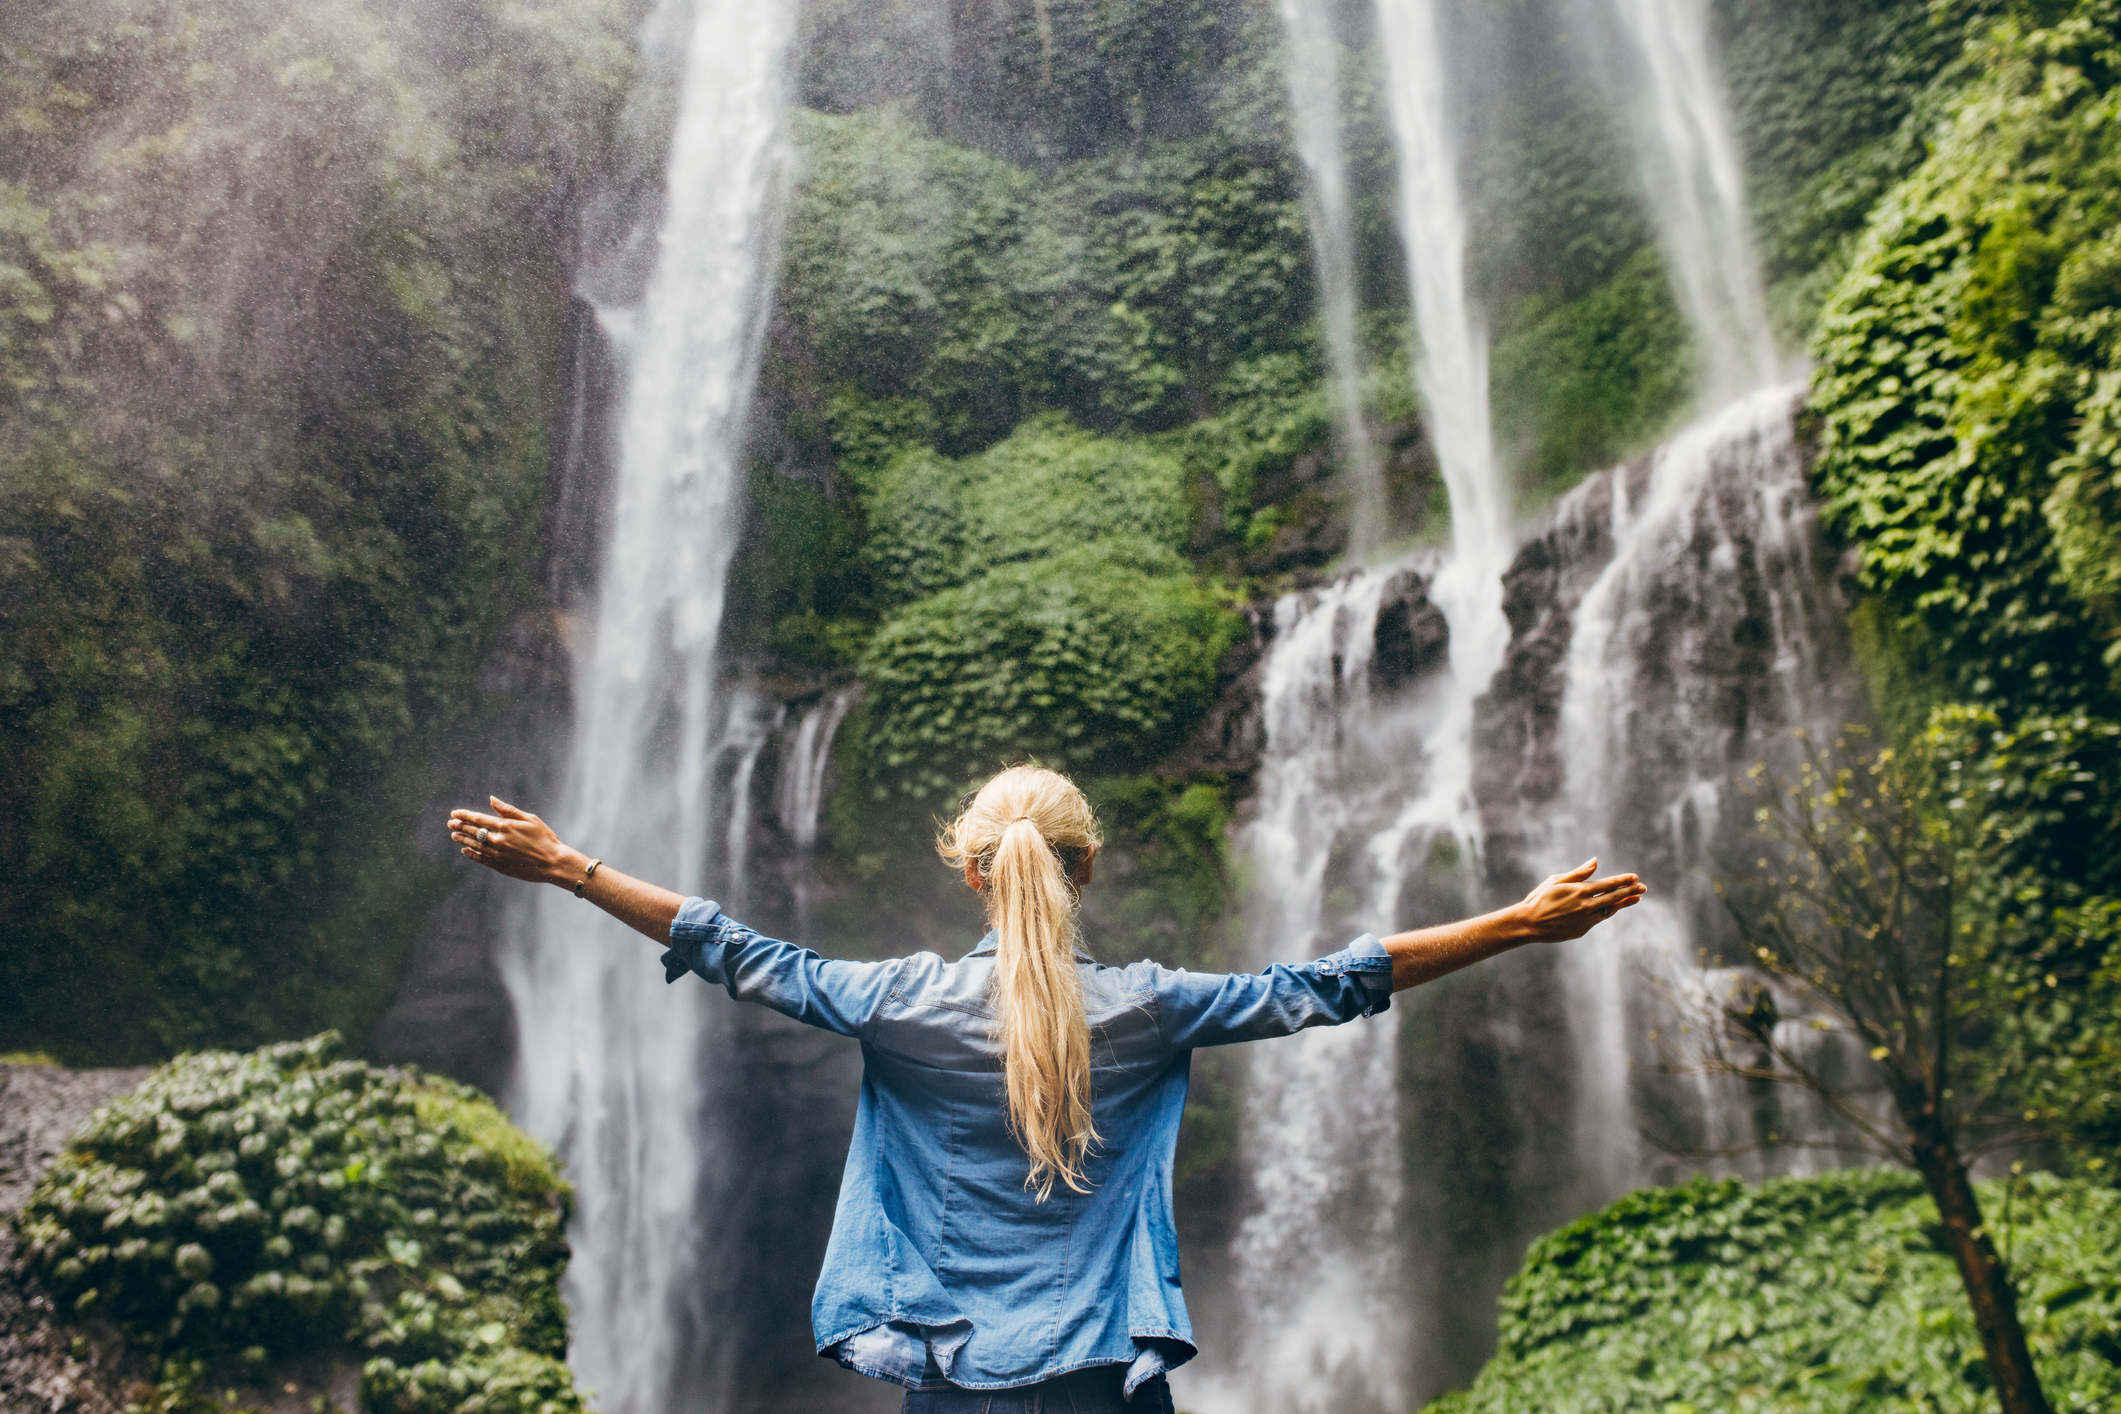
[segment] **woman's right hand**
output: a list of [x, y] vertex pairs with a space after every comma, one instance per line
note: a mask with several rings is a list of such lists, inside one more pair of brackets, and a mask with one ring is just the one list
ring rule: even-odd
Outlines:
[[451, 837], [466, 857], [509, 877], [536, 883], [550, 883], [572, 889], [586, 868], [587, 858], [564, 844], [541, 818], [489, 796], [492, 815], [459, 808], [452, 811], [447, 824]]
[[1593, 927], [1641, 900], [1648, 888], [1634, 873], [1592, 879], [1598, 861], [1595, 857], [1572, 870], [1550, 876], [1537, 885], [1516, 908], [1520, 918], [1532, 941], [1553, 943], [1580, 938]]

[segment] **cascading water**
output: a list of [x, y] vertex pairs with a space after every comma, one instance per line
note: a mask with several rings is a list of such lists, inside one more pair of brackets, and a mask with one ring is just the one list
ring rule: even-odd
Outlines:
[[1742, 826], [1726, 807], [1734, 781], [1749, 761], [1776, 756], [1793, 728], [1832, 728], [1853, 710], [1839, 596], [1818, 558], [1817, 536], [1792, 422], [1797, 390], [1772, 387], [1696, 423], [1640, 466], [1600, 474], [1563, 500], [1525, 558], [1526, 566], [1568, 564], [1577, 582], [1543, 582], [1555, 618], [1521, 636], [1512, 657], [1555, 658], [1547, 730], [1530, 734], [1514, 779], [1547, 784], [1490, 794], [1498, 836], [1518, 834], [1533, 873], [1566, 867], [1593, 853], [1652, 879], [1654, 896], [1599, 931], [1597, 945], [1559, 950], [1559, 982], [1567, 998], [1574, 1057], [1573, 1144], [1579, 1207], [1603, 1202], [1639, 1184], [1672, 1176], [1644, 1150], [1642, 1131], [1711, 1150], [1750, 1141], [1745, 1119], [1712, 1093], [1658, 1082], [1646, 1068], [1661, 987], [1686, 988], [1700, 948], [1712, 948], [1726, 932], [1711, 886], [1718, 858]]
[[[681, 72], [654, 266], [644, 296], [633, 309], [598, 309], [625, 367], [614, 502], [608, 512], [592, 634], [577, 657], [576, 727], [559, 824], [568, 839], [690, 893], [705, 886], [711, 839], [715, 653], [727, 567], [734, 551], [740, 443], [771, 291], [778, 197], [788, 165], [784, 115], [794, 7], [785, 0], [668, 0], [644, 28], [644, 43], [682, 44], [681, 54], [645, 57]], [[702, 989], [669, 989], [640, 942], [572, 898], [545, 890], [522, 946], [503, 962], [522, 1043], [512, 1101], [523, 1123], [562, 1152], [578, 1199], [568, 1284], [577, 1368], [609, 1414], [646, 1414], [715, 1390], [711, 1356], [680, 1353], [708, 1347], [691, 1281], [707, 1231], [697, 1219], [705, 1180], [699, 1073], [713, 999]]]
[[1684, 311], [1703, 351], [1707, 400], [1715, 404], [1766, 385], [1776, 377], [1776, 352], [1750, 233], [1742, 165], [1711, 50], [1708, 0], [1612, 0], [1641, 62], [1640, 102], [1637, 123], [1641, 165], [1650, 205]]
[[[1643, 485], [1616, 471], [1556, 510], [1558, 526], [1595, 501], [1610, 519], [1600, 532], [1612, 555], [1576, 605], [1563, 672], [1559, 749], [1566, 782], [1532, 857], [1542, 868], [1564, 868], [1593, 851], [1657, 880], [1660, 894], [1614, 922], [1604, 946], [1566, 951], [1560, 972], [1577, 1041], [1576, 1155], [1586, 1202], [1601, 1202], [1651, 1177], [1639, 1136], [1646, 1123], [1710, 1149], [1745, 1144], [1744, 1119], [1712, 1091], [1650, 1098], [1640, 1076], [1644, 1037], [1656, 1024], [1648, 994], [1692, 989], [1697, 955], [1723, 924], [1705, 889], [1725, 834], [1722, 808], [1741, 755], [1771, 754], [1773, 729], [1832, 726], [1849, 710], [1820, 655], [1840, 642], [1811, 553], [1810, 509], [1790, 416], [1797, 389], [1773, 389], [1777, 358], [1750, 236], [1742, 167], [1711, 49], [1706, 0], [1612, 0], [1639, 62], [1637, 141], [1651, 212], [1704, 365], [1710, 412], [1654, 454]], [[1735, 643], [1760, 643], [1759, 683], [1747, 682], [1743, 721], [1728, 711], [1736, 683], [1710, 668]]]
[[1360, 563], [1376, 550], [1386, 526], [1381, 460], [1361, 404], [1362, 370], [1357, 341], [1356, 251], [1341, 128], [1341, 54], [1328, 7], [1305, 0], [1281, 0], [1286, 75], [1297, 152], [1307, 175], [1307, 215], [1312, 238], [1322, 326], [1328, 359], [1351, 558]]
[[[825, 787], [833, 743], [857, 696], [853, 688], [831, 690], [805, 710], [782, 762], [775, 801], [775, 813], [779, 823], [799, 853], [808, 857], [817, 847], [821, 811], [826, 799]], [[812, 878], [807, 859], [800, 861], [792, 879], [794, 914], [798, 936], [807, 935], [810, 921]]]
[[831, 750], [839, 729], [855, 701], [855, 691], [843, 688], [828, 692], [804, 712], [782, 770], [776, 804], [777, 816], [798, 849], [811, 850], [817, 843], [820, 814], [825, 797], [824, 788]]
[[[1428, 579], [1409, 570], [1356, 572], [1321, 594], [1283, 599], [1264, 676], [1265, 747], [1255, 819], [1242, 842], [1256, 878], [1255, 948], [1261, 960], [1306, 958], [1360, 930], [1388, 933], [1403, 924], [1410, 863], [1447, 839], [1450, 860], [1477, 858], [1481, 828], [1471, 789], [1472, 707], [1501, 663], [1510, 638], [1500, 583], [1510, 554], [1489, 424], [1486, 347], [1465, 290], [1465, 222], [1433, 0], [1380, 0], [1378, 12], [1399, 158], [1401, 218], [1419, 337], [1418, 382], [1451, 507], [1451, 549]], [[1243, 1223], [1233, 1248], [1248, 1319], [1241, 1375], [1216, 1401], [1256, 1408], [1401, 1408], [1407, 1396], [1404, 1278], [1394, 1254], [1401, 1186], [1394, 1024], [1373, 1022], [1276, 1042], [1251, 1059], [1247, 1152], [1260, 1209]], [[1372, 667], [1387, 589], [1418, 579], [1427, 643], [1448, 653], [1447, 671], [1374, 697]], [[1298, 133], [1323, 212], [1338, 152], [1315, 135], [1330, 88], [1319, 78], [1322, 22], [1297, 16], [1288, 20]], [[1467, 872], [1445, 912], [1460, 912], [1476, 897]], [[1449, 869], [1422, 880], [1449, 893]], [[1352, 544], [1375, 544], [1380, 532], [1357, 529]], [[1329, 896], [1344, 892], [1353, 905], [1328, 909]], [[1322, 272], [1332, 238], [1320, 236]]]
[[[1247, 1154], [1260, 1209], [1242, 1224], [1234, 1244], [1237, 1292], [1247, 1322], [1234, 1370], [1181, 1380], [1180, 1391], [1193, 1405], [1260, 1409], [1401, 1407], [1403, 1332], [1393, 1331], [1394, 1233], [1399, 1187], [1393, 1032], [1387, 1020], [1369, 1020], [1256, 1047], [1250, 1065]], [[1448, 693], [1434, 690], [1449, 631], [1422, 594], [1419, 574], [1355, 571], [1322, 591], [1284, 598], [1275, 608], [1275, 638], [1262, 683], [1267, 744], [1258, 779], [1257, 815], [1239, 840], [1255, 879], [1251, 924], [1261, 960], [1306, 960], [1364, 930], [1389, 931], [1367, 897], [1354, 909], [1328, 900], [1350, 882], [1344, 850], [1392, 828]], [[1416, 676], [1428, 679], [1430, 691], [1405, 694], [1389, 690]], [[1403, 651], [1379, 660], [1380, 618], [1390, 623], [1382, 637]]]

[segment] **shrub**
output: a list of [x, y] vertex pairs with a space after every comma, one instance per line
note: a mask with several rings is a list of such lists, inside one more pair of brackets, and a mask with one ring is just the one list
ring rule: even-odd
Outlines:
[[1981, 68], [1928, 159], [1882, 203], [1818, 327], [1813, 405], [1823, 423], [1816, 478], [1828, 527], [1859, 547], [1861, 581], [1889, 604], [1908, 652], [1933, 666], [1940, 691], [2032, 711], [2103, 710], [2114, 688], [2099, 649], [2114, 642], [2117, 613], [2108, 573], [2116, 551], [2116, 442], [2110, 409], [2116, 384], [2115, 247], [2109, 234], [2121, 209], [2117, 10], [2110, 0], [2087, 0], [2053, 28], [2020, 30], [2013, 21], [1978, 48]]
[[409, 1414], [566, 1414], [582, 1407], [564, 1363], [567, 1324], [556, 1284], [569, 1256], [563, 1233], [571, 1199], [550, 1155], [468, 1087], [343, 1059], [335, 1032], [246, 1054], [204, 1053], [174, 1060], [75, 1134], [16, 1220], [25, 1253], [71, 1315], [106, 1314], [185, 1379], [205, 1365], [232, 1365], [255, 1378], [276, 1358], [335, 1346], [364, 1361], [362, 1389], [369, 1408]]
[[1009, 759], [1032, 756], [1076, 770], [1123, 768], [1163, 748], [1209, 704], [1218, 662], [1238, 631], [1238, 620], [1195, 584], [1176, 554], [1150, 541], [1117, 539], [1042, 559], [1008, 564], [912, 605], [880, 628], [862, 660], [862, 678], [868, 693], [865, 744], [884, 780], [916, 798], [949, 793]]
[[[1703, 1178], [1675, 1188], [1643, 1190], [1536, 1243], [1504, 1293], [1499, 1352], [1470, 1388], [1432, 1405], [1432, 1414], [1654, 1410], [1854, 1411], [1992, 1409], [1979, 1339], [1950, 1258], [1941, 1250], [1935, 1211], [1913, 1174], [1871, 1169], [1749, 1185]], [[1980, 1186], [1997, 1244], [2012, 1260], [2042, 1379], [2059, 1409], [2105, 1409], [2121, 1392], [2111, 1335], [2121, 1302], [2121, 1192], [2037, 1175]]]

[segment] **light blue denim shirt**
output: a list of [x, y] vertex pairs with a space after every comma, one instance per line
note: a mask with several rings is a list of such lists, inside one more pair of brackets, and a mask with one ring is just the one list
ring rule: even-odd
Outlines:
[[1093, 1043], [1093, 1117], [1100, 1139], [1087, 1165], [1088, 1194], [1057, 1185], [1044, 1203], [1027, 1187], [1028, 1159], [1009, 1129], [992, 991], [995, 935], [954, 963], [929, 952], [881, 962], [834, 961], [792, 944], [765, 938], [722, 914], [715, 902], [692, 898], [679, 911], [664, 960], [669, 981], [689, 970], [744, 1000], [861, 1041], [865, 1067], [854, 1132], [812, 1312], [817, 1349], [853, 1370], [913, 1387], [1014, 1388], [1094, 1365], [1128, 1364], [1127, 1390], [1196, 1354], [1181, 1287], [1170, 1184], [1192, 1049], [1274, 1037], [1385, 1011], [1391, 999], [1391, 959], [1372, 935], [1316, 961], [1249, 974], [1194, 973], [1142, 962], [1120, 969], [1077, 958]]

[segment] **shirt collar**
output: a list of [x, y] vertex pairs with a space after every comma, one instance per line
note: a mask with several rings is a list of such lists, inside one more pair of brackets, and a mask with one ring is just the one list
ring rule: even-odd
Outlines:
[[[998, 949], [998, 931], [990, 930], [962, 960], [978, 957], [994, 955]], [[1091, 963], [1095, 961], [1078, 942], [1074, 949], [1074, 955], [1079, 962]]]

